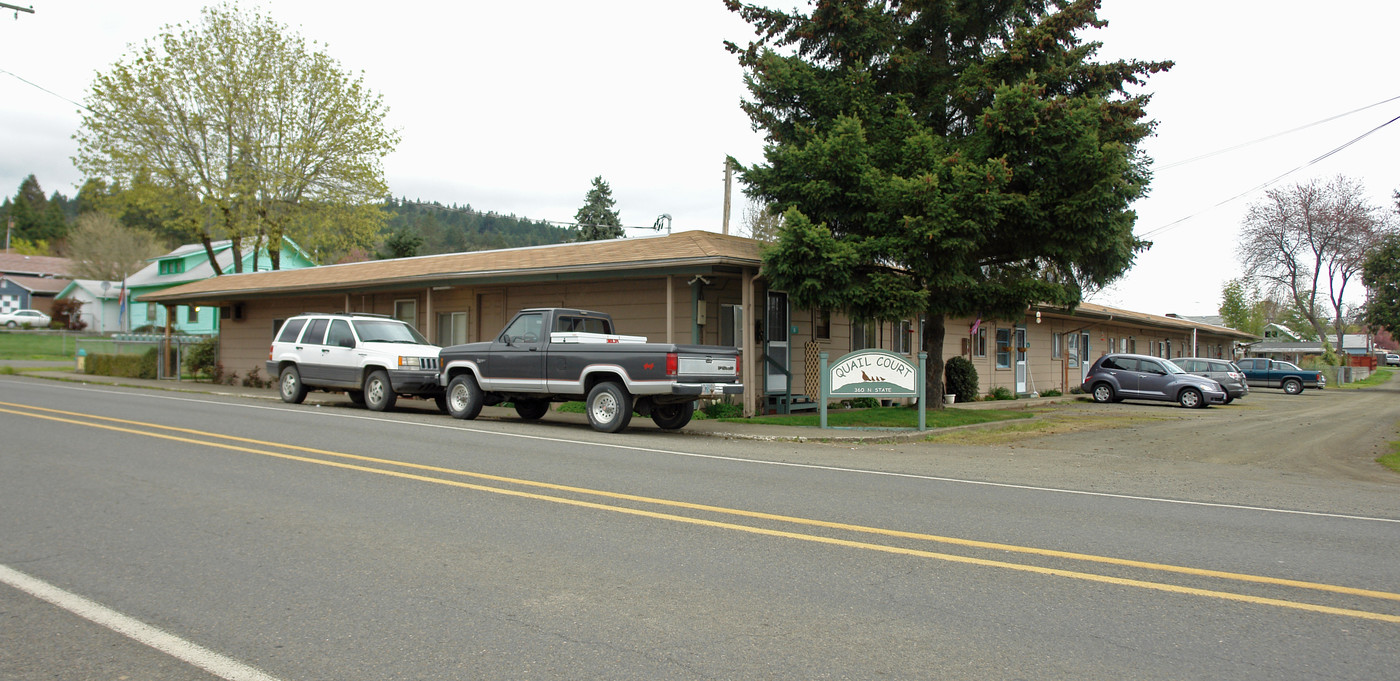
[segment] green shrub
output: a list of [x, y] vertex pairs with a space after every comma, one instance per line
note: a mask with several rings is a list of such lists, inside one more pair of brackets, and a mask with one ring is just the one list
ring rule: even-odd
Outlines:
[[975, 367], [971, 361], [966, 358], [960, 356], [949, 359], [945, 365], [945, 394], [957, 394], [956, 402], [971, 402], [976, 400], [979, 390], [979, 378]]
[[212, 337], [186, 348], [184, 352], [184, 362], [186, 371], [196, 376], [209, 376], [213, 382], [218, 382], [216, 375], [221, 368], [218, 362], [219, 341], [217, 337]]
[[851, 406], [854, 408], [877, 408], [881, 406], [878, 399], [870, 397], [858, 397], [851, 400]]
[[991, 400], [1013, 400], [1017, 398], [1010, 390], [1004, 386], [998, 386], [988, 393], [987, 398]]
[[158, 348], [152, 348], [142, 355], [126, 354], [89, 354], [85, 360], [85, 371], [89, 374], [132, 378], [157, 379]]
[[1041, 394], [1042, 397], [1054, 397], [1062, 395], [1061, 391], [1055, 389], [1051, 389], [1043, 392]]
[[741, 405], [724, 402], [713, 402], [702, 407], [700, 411], [705, 414], [708, 418], [738, 418], [743, 416], [743, 409]]

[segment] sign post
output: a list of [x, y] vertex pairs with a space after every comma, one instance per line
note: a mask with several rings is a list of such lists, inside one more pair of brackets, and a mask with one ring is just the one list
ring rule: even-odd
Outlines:
[[926, 368], [927, 352], [919, 352], [917, 365], [897, 354], [882, 350], [861, 350], [844, 355], [830, 366], [827, 352], [820, 353], [821, 403], [819, 407], [821, 428], [827, 429], [827, 405], [831, 397], [871, 397], [880, 398], [913, 397], [918, 400], [919, 416], [919, 430], [926, 430], [926, 390], [924, 377]]

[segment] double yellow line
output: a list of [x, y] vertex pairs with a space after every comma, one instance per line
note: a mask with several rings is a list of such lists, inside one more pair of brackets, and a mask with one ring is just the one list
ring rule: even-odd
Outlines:
[[[1345, 608], [995, 560], [734, 523], [481, 484], [424, 474], [429, 473], [590, 497], [845, 532], [1145, 570], [1390, 601], [1400, 601], [1400, 594], [1311, 582], [1188, 567], [879, 528], [685, 502], [541, 482], [292, 445], [150, 423], [5, 402], [0, 402], [0, 412], [62, 423], [368, 473], [471, 490], [753, 534], [1088, 581], [1400, 624], [1400, 615]], [[320, 456], [326, 459], [270, 450], [266, 447]], [[416, 472], [380, 468], [366, 464], [389, 466]]]

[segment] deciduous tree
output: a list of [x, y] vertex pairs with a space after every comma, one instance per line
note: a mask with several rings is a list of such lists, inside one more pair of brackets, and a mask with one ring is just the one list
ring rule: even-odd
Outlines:
[[941, 394], [945, 316], [1022, 319], [1029, 303], [1077, 306], [1086, 287], [1099, 287], [1121, 276], [1147, 244], [1133, 235], [1132, 201], [1144, 194], [1150, 175], [1138, 145], [1153, 129], [1143, 109], [1149, 97], [1127, 92], [1150, 74], [1170, 67], [1169, 62], [1094, 61], [1099, 44], [1081, 40], [1082, 32], [1101, 25], [1095, 1], [1012, 0], [1007, 2], [818, 0], [809, 14], [789, 13], [730, 0], [726, 3], [756, 28], [760, 38], [746, 47], [727, 45], [745, 68], [750, 97], [742, 106], [767, 139], [765, 162], [741, 168], [748, 193], [786, 213], [777, 244], [765, 252], [764, 277], [800, 305], [841, 309], [865, 319], [895, 319], [925, 311], [924, 347], [929, 353], [927, 380], [931, 394]]
[[204, 243], [213, 263], [212, 240], [232, 238], [236, 250], [264, 241], [277, 269], [283, 234], [310, 250], [370, 243], [384, 219], [376, 204], [387, 195], [381, 163], [398, 141], [398, 133], [385, 127], [384, 101], [322, 50], [271, 19], [233, 5], [205, 8], [200, 22], [190, 27], [174, 25], [96, 78], [86, 101], [75, 164], [91, 177], [123, 188], [125, 198], [137, 209], [159, 215], [166, 223]]
[[116, 219], [103, 213], [90, 212], [79, 216], [68, 240], [67, 255], [73, 263], [72, 273], [75, 278], [105, 281], [119, 281], [145, 267], [148, 259], [161, 254], [163, 250], [152, 235], [147, 232], [122, 226]]
[[1240, 237], [1239, 249], [1247, 275], [1257, 277], [1299, 311], [1317, 336], [1326, 339], [1329, 325], [1335, 330], [1335, 348], [1341, 349], [1345, 326], [1345, 295], [1348, 284], [1362, 270], [1367, 254], [1391, 227], [1385, 213], [1366, 198], [1364, 187], [1357, 181], [1340, 176], [1326, 182], [1315, 180], [1268, 191], [1265, 198], [1249, 206]]

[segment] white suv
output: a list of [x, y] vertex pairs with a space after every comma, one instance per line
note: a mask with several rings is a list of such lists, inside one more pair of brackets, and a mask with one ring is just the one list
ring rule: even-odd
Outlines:
[[310, 389], [346, 392], [352, 401], [376, 411], [391, 409], [400, 395], [435, 399], [440, 410], [447, 413], [444, 392], [438, 380], [438, 346], [432, 345], [412, 326], [390, 317], [363, 313], [305, 313], [286, 320], [271, 346], [266, 367], [269, 376], [276, 376], [281, 397], [287, 403], [302, 403]]

